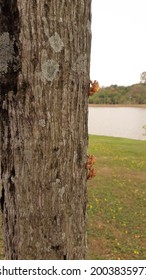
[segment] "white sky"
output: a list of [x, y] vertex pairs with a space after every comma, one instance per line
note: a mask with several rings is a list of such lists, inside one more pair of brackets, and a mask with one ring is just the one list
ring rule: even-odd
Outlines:
[[90, 76], [92, 80], [98, 80], [100, 86], [107, 86], [112, 84], [123, 85], [129, 85], [137, 83], [140, 81], [140, 74], [144, 71], [146, 71], [146, 0], [92, 0], [92, 40], [91, 63], [91, 71]]

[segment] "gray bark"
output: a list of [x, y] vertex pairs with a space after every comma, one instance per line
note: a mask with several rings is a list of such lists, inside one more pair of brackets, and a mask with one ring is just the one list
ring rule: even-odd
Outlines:
[[2, 196], [4, 243], [4, 254], [6, 259], [84, 259], [86, 252], [86, 206], [87, 198], [85, 165], [87, 158], [88, 133], [87, 128], [89, 77], [91, 33], [90, 29], [91, 21], [91, 0], [0, 0], [0, 62], [1, 130]]

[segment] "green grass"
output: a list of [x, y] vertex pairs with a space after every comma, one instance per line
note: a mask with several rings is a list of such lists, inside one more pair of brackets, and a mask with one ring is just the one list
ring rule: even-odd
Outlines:
[[89, 136], [89, 154], [94, 154], [97, 159], [95, 166], [97, 173], [96, 177], [88, 182], [88, 259], [145, 259], [146, 255], [146, 173], [146, 141], [142, 141], [100, 136]]

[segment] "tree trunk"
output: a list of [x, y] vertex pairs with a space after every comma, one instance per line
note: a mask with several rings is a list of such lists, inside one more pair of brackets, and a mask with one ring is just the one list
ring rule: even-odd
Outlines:
[[1, 200], [3, 212], [4, 244], [4, 254], [6, 259], [84, 259], [86, 251], [86, 205], [87, 199], [85, 163], [87, 159], [88, 132], [87, 127], [90, 55], [91, 33], [90, 29], [91, 19], [90, 11], [91, 7], [91, 0], [0, 0], [0, 83], [1, 105], [1, 126], [2, 196]]

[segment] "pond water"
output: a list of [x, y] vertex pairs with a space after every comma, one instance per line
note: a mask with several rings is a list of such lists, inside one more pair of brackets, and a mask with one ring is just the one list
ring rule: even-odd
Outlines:
[[115, 107], [109, 106], [105, 107], [101, 106], [96, 106], [94, 107], [89, 105], [88, 129], [89, 134], [108, 136], [127, 138], [131, 139], [146, 140], [146, 108], [132, 107]]

